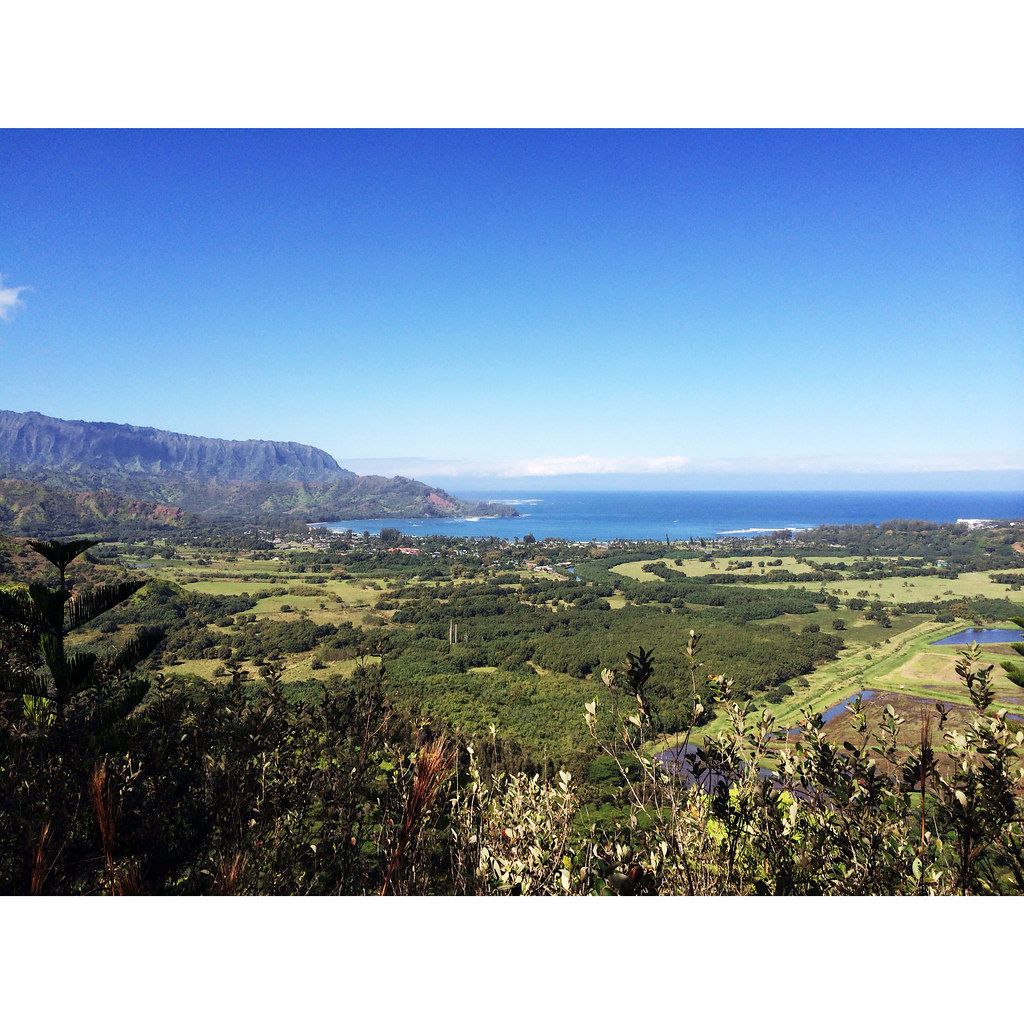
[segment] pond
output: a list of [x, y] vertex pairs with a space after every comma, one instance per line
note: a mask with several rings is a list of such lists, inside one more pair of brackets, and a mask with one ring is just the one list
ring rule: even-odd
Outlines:
[[973, 642], [978, 644], [1019, 642], [1024, 638], [1024, 634], [1021, 630], [1003, 629], [985, 629], [976, 627], [962, 630], [948, 637], [935, 641], [931, 645], [968, 645]]
[[872, 690], [863, 690], [858, 693], [853, 695], [828, 709], [821, 714], [822, 722], [826, 723], [846, 712], [848, 706], [854, 703], [858, 696], [865, 702], [869, 701], [874, 696], [876, 691]]

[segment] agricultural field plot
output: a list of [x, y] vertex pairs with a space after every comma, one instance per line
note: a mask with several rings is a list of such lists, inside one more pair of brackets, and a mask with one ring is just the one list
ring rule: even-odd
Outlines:
[[[821, 712], [838, 705], [862, 690], [927, 702], [932, 708], [938, 699], [948, 706], [967, 707], [970, 702], [967, 689], [955, 672], [959, 646], [933, 646], [935, 641], [956, 631], [956, 627], [925, 622], [891, 638], [887, 644], [865, 646], [859, 644], [843, 651], [837, 661], [821, 667], [807, 677], [805, 690], [771, 710], [781, 726], [792, 727], [801, 721], [807, 710]], [[1006, 644], [986, 644], [981, 647], [980, 666], [992, 665], [993, 708], [1018, 715], [1024, 702], [1024, 690], [1008, 680], [999, 663], [1009, 659], [1019, 663], [1020, 658]]]
[[[889, 602], [941, 601], [956, 598], [992, 598], [1013, 597], [1010, 586], [992, 581], [988, 572], [961, 573], [956, 579], [941, 578], [936, 576], [895, 576], [879, 580], [849, 578], [824, 582], [766, 583], [760, 585], [771, 588], [800, 587], [817, 592], [821, 590], [840, 597], [864, 596]], [[1024, 570], [1020, 570], [1022, 582], [1024, 580]]]
[[[1013, 592], [1010, 584], [993, 582], [990, 572], [982, 571], [962, 573], [954, 579], [932, 576], [900, 575], [878, 580], [857, 579], [851, 574], [855, 563], [847, 563], [852, 569], [845, 572], [842, 580], [796, 582], [788, 581], [757, 583], [759, 587], [782, 589], [797, 587], [817, 593], [821, 591], [839, 596], [866, 596], [892, 602], [938, 601], [953, 598], [1004, 598]], [[643, 566], [656, 562], [691, 579], [727, 572], [738, 580], [748, 581], [777, 569], [799, 574], [808, 572], [812, 567], [798, 561], [792, 556], [781, 557], [782, 565], [768, 565], [773, 559], [739, 559], [734, 556], [732, 561], [752, 561], [750, 568], [729, 569], [729, 559], [719, 557], [706, 563], [695, 559], [685, 559], [678, 566], [673, 558], [645, 559], [621, 564], [612, 568], [610, 572], [641, 582], [658, 582], [661, 577], [643, 570]], [[1000, 574], [1007, 573], [1019, 577], [1024, 585], [1024, 568], [1014, 570], [999, 570]], [[807, 558], [808, 562], [828, 562], [826, 557]]]
[[[323, 582], [310, 582], [310, 574], [297, 574], [284, 564], [276, 573], [277, 563], [239, 559], [212, 560], [209, 565], [178, 564], [156, 558], [137, 568], [134, 572], [181, 586], [184, 591], [221, 598], [249, 595], [258, 599], [252, 607], [228, 617], [229, 624], [206, 623], [205, 629], [235, 648], [241, 635], [237, 624], [245, 620], [283, 624], [306, 624], [373, 630], [387, 625], [392, 612], [375, 610], [374, 605], [391, 581], [385, 578], [322, 578]], [[357, 663], [353, 658], [338, 656], [342, 652], [319, 649], [279, 654], [283, 684], [287, 687], [308, 682], [323, 682], [333, 675], [349, 676]], [[250, 680], [258, 681], [263, 660], [241, 657], [230, 663], [214, 657], [176, 657], [163, 666], [167, 677], [192, 676], [214, 683], [233, 669], [245, 672]]]
[[[794, 682], [792, 696], [768, 707], [782, 731], [797, 727], [810, 712], [823, 712], [849, 701], [859, 692], [870, 691], [877, 695], [875, 700], [900, 706], [916, 720], [939, 700], [949, 707], [969, 707], [967, 690], [955, 672], [960, 646], [935, 647], [933, 642], [955, 632], [965, 624], [936, 624], [928, 618], [906, 616], [895, 621], [910, 628], [886, 630], [884, 641], [860, 642], [854, 629], [845, 635], [848, 645], [837, 658]], [[994, 665], [992, 676], [995, 708], [1019, 715], [1024, 701], [1024, 690], [1009, 681], [1000, 661], [1023, 661], [1006, 644], [982, 645], [980, 665]], [[716, 733], [726, 724], [724, 710], [712, 722], [694, 731], [693, 739]], [[837, 735], [851, 723], [838, 720], [828, 728]]]
[[[764, 575], [773, 570], [787, 570], [794, 573], [807, 572], [809, 567], [801, 564], [792, 556], [777, 556], [769, 558], [734, 555], [721, 555], [707, 561], [691, 558], [680, 559], [681, 564], [677, 564], [674, 558], [648, 558], [620, 564], [609, 569], [610, 572], [640, 581], [658, 581], [659, 577], [642, 569], [644, 565], [659, 563], [689, 578], [698, 578], [713, 574], [730, 573], [739, 579]], [[730, 568], [730, 563], [753, 562], [749, 568]]]

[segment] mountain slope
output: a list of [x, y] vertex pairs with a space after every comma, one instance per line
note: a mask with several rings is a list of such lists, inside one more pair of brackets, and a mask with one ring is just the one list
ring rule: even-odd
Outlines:
[[258, 521], [291, 517], [313, 520], [416, 517], [515, 516], [519, 513], [509, 506], [464, 501], [424, 483], [399, 477], [360, 476], [340, 467], [330, 454], [309, 445], [261, 440], [235, 441], [194, 436], [133, 425], [63, 420], [35, 413], [0, 412], [0, 479], [30, 481], [66, 492], [106, 491], [138, 501], [173, 507], [214, 519]]
[[6, 474], [40, 471], [138, 473], [153, 475], [194, 475], [238, 482], [267, 481], [331, 481], [357, 475], [341, 468], [330, 454], [311, 446], [296, 443], [256, 440], [236, 441], [181, 434], [154, 428], [111, 423], [63, 420], [33, 412], [21, 413], [0, 410], [0, 470]]
[[179, 507], [134, 499], [104, 491], [76, 492], [58, 490], [40, 483], [17, 480], [0, 480], [0, 533], [23, 536], [109, 531], [114, 525], [136, 524], [149, 527], [172, 527], [186, 525], [191, 517]]

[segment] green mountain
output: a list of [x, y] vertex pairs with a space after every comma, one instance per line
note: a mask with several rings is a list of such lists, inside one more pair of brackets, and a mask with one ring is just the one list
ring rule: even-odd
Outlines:
[[[399, 477], [360, 476], [339, 466], [331, 455], [310, 445], [262, 440], [237, 441], [202, 437], [125, 424], [64, 420], [35, 413], [0, 412], [0, 479], [31, 482], [78, 495], [100, 491], [156, 506], [169, 507], [219, 520], [258, 522], [292, 517], [312, 521], [343, 519], [519, 515], [513, 507], [464, 501], [422, 482]], [[31, 494], [7, 487], [7, 518], [24, 524], [39, 517], [21, 506], [42, 507]]]
[[107, 532], [114, 526], [122, 527], [130, 523], [149, 528], [183, 526], [196, 518], [179, 507], [135, 499], [105, 491], [76, 492], [59, 490], [40, 483], [13, 479], [0, 481], [0, 533], [19, 536], [45, 536], [79, 533]]
[[306, 444], [258, 440], [236, 441], [181, 434], [154, 428], [112, 423], [61, 420], [34, 412], [20, 413], [0, 410], [0, 469], [5, 475], [38, 474], [53, 471], [64, 473], [211, 477], [236, 482], [332, 481], [356, 476], [341, 468], [330, 454]]

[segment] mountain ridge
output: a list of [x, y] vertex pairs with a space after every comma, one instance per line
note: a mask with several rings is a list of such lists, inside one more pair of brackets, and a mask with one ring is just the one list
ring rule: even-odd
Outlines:
[[0, 479], [29, 481], [67, 492], [108, 491], [134, 500], [174, 507], [212, 519], [260, 521], [302, 517], [306, 522], [374, 518], [448, 518], [463, 515], [518, 516], [513, 507], [462, 500], [426, 483], [402, 477], [361, 476], [341, 467], [329, 453], [304, 443], [257, 440], [235, 441], [99, 421], [65, 420], [35, 412], [19, 413], [0, 409]]
[[41, 467], [107, 469], [158, 475], [166, 472], [192, 474], [237, 482], [301, 480], [307, 482], [355, 477], [353, 472], [343, 469], [329, 453], [304, 443], [259, 440], [232, 440], [186, 434], [151, 427], [100, 421], [65, 420], [32, 411], [23, 414], [0, 409], [0, 468], [30, 471]]

